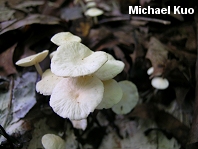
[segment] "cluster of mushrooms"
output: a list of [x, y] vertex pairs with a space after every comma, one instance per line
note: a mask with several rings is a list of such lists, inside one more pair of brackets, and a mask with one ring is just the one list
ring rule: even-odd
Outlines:
[[49, 95], [50, 99], [49, 103], [55, 113], [64, 118], [68, 118], [74, 123], [86, 119], [90, 113], [97, 109], [105, 109], [112, 108], [113, 111], [118, 114], [125, 114], [130, 112], [134, 107], [137, 103], [139, 98], [136, 86], [131, 82], [126, 80], [118, 82], [113, 78], [124, 70], [124, 62], [117, 60], [111, 55], [105, 52], [101, 51], [92, 51], [87, 47], [81, 43], [81, 38], [72, 34], [69, 32], [61, 32], [54, 35], [51, 39], [52, 42], [58, 46], [57, 50], [50, 54], [51, 62], [51, 69], [47, 69], [44, 73], [38, 64], [48, 55], [48, 50], [39, 53], [22, 59], [16, 62], [16, 65], [23, 66], [25, 67], [35, 65], [38, 72], [41, 76], [41, 80], [37, 82], [36, 87], [36, 91], [44, 95]]

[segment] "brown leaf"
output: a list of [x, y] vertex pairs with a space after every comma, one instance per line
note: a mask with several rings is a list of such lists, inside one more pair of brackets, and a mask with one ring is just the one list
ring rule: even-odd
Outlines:
[[2, 53], [0, 55], [0, 76], [6, 76], [17, 73], [17, 72], [13, 63], [12, 57], [13, 59], [13, 53], [17, 44], [14, 45]]
[[101, 27], [97, 29], [91, 29], [88, 37], [89, 40], [88, 41], [89, 46], [87, 46], [91, 48], [91, 49], [100, 45], [104, 43], [104, 40], [106, 43], [106, 40], [110, 38], [111, 36], [112, 38], [112, 34], [110, 30], [105, 27]]
[[147, 58], [151, 61], [153, 68], [154, 66], [154, 71], [152, 75], [152, 77], [154, 76], [161, 75], [163, 73], [163, 69], [166, 63], [168, 56], [168, 51], [166, 46], [162, 44], [159, 40], [154, 37], [151, 37], [150, 41], [148, 45], [148, 50], [146, 55], [146, 59]]
[[32, 24], [47, 24], [51, 25], [58, 24], [60, 23], [60, 19], [55, 17], [43, 15], [37, 14], [32, 14], [34, 15], [30, 15], [21, 20], [19, 20], [12, 24], [6, 27], [1, 30], [0, 35], [8, 31], [20, 28], [21, 27]]
[[114, 50], [116, 58], [122, 60], [120, 61], [124, 62], [125, 65], [124, 70], [126, 73], [129, 71], [130, 67], [130, 65], [126, 59], [126, 58], [123, 52], [118, 46], [114, 46], [113, 50]]
[[159, 109], [155, 106], [151, 104], [143, 104], [136, 106], [133, 112], [132, 112], [126, 117], [137, 117], [146, 119], [150, 119], [156, 122], [160, 129], [163, 129], [170, 133], [183, 145], [184, 145], [187, 143], [187, 139], [189, 131], [189, 128], [178, 120], [178, 119], [174, 117], [170, 114], [164, 111]]
[[189, 88], [185, 87], [187, 88], [183, 87], [179, 87], [181, 86], [173, 88], [175, 89], [177, 103], [181, 106], [183, 103], [185, 99], [188, 92], [189, 92]]

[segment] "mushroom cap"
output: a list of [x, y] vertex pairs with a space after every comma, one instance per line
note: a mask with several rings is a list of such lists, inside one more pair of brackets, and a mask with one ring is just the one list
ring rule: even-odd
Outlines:
[[154, 77], [151, 82], [151, 84], [154, 88], [158, 89], [162, 89], [160, 90], [168, 88], [169, 84], [168, 80], [166, 78], [158, 77]]
[[41, 140], [42, 144], [43, 145], [45, 149], [65, 149], [65, 141], [60, 137], [56, 135], [52, 134], [45, 134], [42, 138]]
[[67, 32], [62, 32], [55, 34], [51, 39], [51, 41], [55, 44], [59, 46], [65, 43], [65, 42], [72, 41], [81, 42], [81, 38], [72, 34], [73, 33]]
[[123, 93], [122, 99], [115, 105], [112, 108], [113, 112], [115, 112], [117, 114], [126, 114], [130, 112], [136, 105], [138, 101], [139, 97], [138, 91], [136, 85], [131, 82], [126, 80], [124, 81], [120, 81], [119, 84], [122, 89]]
[[45, 50], [41, 52], [30, 56], [24, 58], [19, 60], [15, 63], [16, 65], [24, 67], [28, 67], [36, 64], [44, 60], [48, 54], [50, 52], [47, 50]]
[[103, 10], [93, 7], [94, 8], [89, 8], [85, 13], [86, 16], [94, 17], [102, 15], [104, 13]]
[[52, 92], [50, 100], [50, 105], [54, 111], [56, 113], [60, 116], [64, 118], [68, 118], [71, 120], [79, 120], [87, 118], [87, 117], [90, 113], [94, 111], [94, 110], [102, 100], [104, 91], [103, 83], [97, 77], [93, 76], [86, 76], [82, 77], [68, 78], [63, 78], [55, 87]]
[[44, 95], [51, 95], [53, 90], [55, 86], [62, 78], [63, 77], [56, 76], [56, 75], [52, 73], [50, 69], [48, 69], [42, 74], [42, 78], [38, 83], [37, 81], [36, 87], [36, 91]]
[[86, 4], [86, 8], [96, 7], [94, 6], [96, 6], [96, 2], [92, 1], [91, 1]]
[[95, 52], [91, 51], [89, 48], [82, 44], [78, 42], [68, 42], [58, 47], [58, 48], [51, 60], [51, 72], [58, 76], [69, 77], [75, 77], [88, 75], [93, 73], [97, 71], [107, 60], [107, 55], [106, 53], [101, 51]]
[[154, 67], [150, 67], [147, 71], [147, 74], [150, 75], [154, 72]]
[[113, 78], [117, 75], [123, 71], [125, 65], [122, 61], [116, 60], [115, 60], [113, 56], [109, 54], [107, 54], [108, 58], [108, 61], [100, 68], [93, 74], [96, 75], [99, 79], [104, 80], [108, 80]]
[[122, 98], [123, 94], [123, 92], [121, 88], [117, 82], [118, 81], [113, 80], [115, 79], [109, 79], [111, 80], [103, 81], [104, 89], [104, 93], [103, 98], [99, 105], [98, 105], [96, 109], [101, 109], [105, 108], [106, 109], [110, 108], [114, 105], [118, 103]]
[[71, 122], [74, 128], [79, 129], [85, 130], [87, 126], [87, 119], [83, 119], [79, 120], [71, 120]]

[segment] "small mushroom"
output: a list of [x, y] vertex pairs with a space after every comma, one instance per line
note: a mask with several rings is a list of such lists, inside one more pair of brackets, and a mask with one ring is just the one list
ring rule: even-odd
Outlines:
[[87, 119], [83, 119], [79, 120], [71, 120], [71, 122], [74, 128], [79, 129], [85, 130], [87, 126]]
[[103, 84], [97, 77], [93, 76], [83, 76], [85, 77], [64, 78], [56, 85], [52, 92], [50, 99], [50, 105], [54, 111], [56, 113], [60, 116], [64, 118], [68, 118], [71, 120], [79, 120], [87, 118], [87, 117], [90, 113], [94, 111], [94, 110], [99, 104], [102, 100], [104, 91], [104, 87]]
[[89, 8], [95, 7], [96, 6], [96, 2], [92, 1], [91, 1], [87, 3], [86, 6], [87, 10]]
[[45, 134], [42, 138], [41, 140], [42, 144], [45, 149], [65, 149], [66, 143], [62, 138], [54, 134]]
[[100, 68], [93, 74], [99, 78], [99, 79], [104, 80], [108, 80], [114, 78], [115, 76], [123, 71], [124, 67], [125, 66], [123, 62], [118, 60], [115, 60], [113, 56], [109, 54], [107, 54], [108, 57], [108, 61]]
[[62, 32], [55, 34], [51, 39], [51, 41], [55, 44], [59, 46], [65, 43], [65, 42], [72, 41], [81, 42], [81, 38], [72, 34], [73, 33], [67, 32]]
[[53, 90], [55, 86], [62, 78], [63, 77], [59, 77], [52, 73], [50, 69], [48, 69], [42, 74], [42, 78], [38, 83], [37, 81], [36, 87], [36, 91], [44, 95], [51, 95]]
[[150, 75], [154, 72], [154, 67], [150, 67], [147, 71], [147, 74]]
[[39, 62], [43, 61], [45, 59], [49, 52], [48, 50], [43, 50], [45, 51], [29, 56], [24, 58], [17, 61], [15, 64], [19, 66], [26, 67], [32, 66], [34, 65], [38, 73], [42, 76], [43, 71], [42, 70], [39, 64]]
[[151, 80], [151, 84], [154, 88], [162, 90], [168, 88], [169, 84], [168, 80], [165, 78], [159, 77], [155, 77]]
[[94, 8], [89, 8], [85, 13], [86, 16], [93, 17], [93, 21], [95, 25], [96, 23], [97, 25], [98, 21], [97, 17], [103, 14], [104, 13], [103, 10], [93, 7]]
[[122, 88], [123, 94], [122, 99], [116, 104], [112, 107], [113, 112], [115, 112], [117, 114], [126, 114], [130, 112], [136, 105], [138, 101], [139, 97], [138, 91], [136, 86], [132, 82], [125, 80], [126, 81], [122, 81], [118, 82], [121, 88]]
[[51, 72], [58, 76], [69, 77], [75, 77], [89, 75], [97, 71], [107, 60], [107, 55], [106, 53], [101, 51], [95, 52], [91, 51], [89, 48], [82, 44], [78, 42], [68, 42], [64, 44], [58, 47], [58, 48], [55, 55], [52, 57], [51, 62]]
[[104, 109], [102, 108], [106, 109], [110, 108], [114, 105], [118, 103], [122, 98], [123, 94], [123, 92], [121, 88], [117, 82], [118, 81], [113, 80], [115, 79], [109, 79], [111, 80], [103, 81], [104, 87], [104, 93], [103, 98], [100, 104], [98, 105], [96, 109]]

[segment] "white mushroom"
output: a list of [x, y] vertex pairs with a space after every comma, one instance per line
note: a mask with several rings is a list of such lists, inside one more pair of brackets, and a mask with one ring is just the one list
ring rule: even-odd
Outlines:
[[104, 13], [103, 10], [93, 7], [94, 8], [89, 8], [85, 13], [86, 16], [93, 17], [93, 20], [96, 25], [98, 23], [98, 21], [97, 17], [103, 14]]
[[50, 105], [54, 111], [56, 113], [60, 116], [64, 118], [68, 118], [71, 120], [79, 120], [87, 118], [87, 117], [90, 113], [94, 111], [94, 110], [99, 104], [102, 101], [104, 90], [103, 84], [97, 77], [93, 76], [85, 76], [83, 77], [67, 78], [63, 78], [55, 87], [52, 92], [50, 100]]
[[147, 71], [147, 74], [150, 75], [154, 72], [154, 67], [150, 67]]
[[59, 77], [52, 73], [50, 69], [48, 69], [42, 74], [42, 78], [38, 83], [37, 81], [36, 87], [36, 91], [44, 95], [51, 95], [52, 92], [55, 86], [62, 78], [63, 77]]
[[91, 1], [87, 3], [86, 6], [87, 9], [93, 7], [97, 6], [96, 5], [96, 2], [92, 1]]
[[65, 42], [72, 41], [81, 42], [81, 38], [77, 36], [72, 34], [73, 33], [67, 32], [62, 32], [55, 34], [51, 39], [51, 41], [55, 44], [59, 46], [65, 43]]
[[70, 120], [74, 128], [79, 129], [85, 130], [87, 126], [87, 119], [82, 119], [80, 120]]
[[100, 68], [93, 74], [96, 75], [99, 79], [104, 80], [108, 80], [113, 78], [117, 75], [123, 71], [124, 67], [125, 66], [123, 62], [118, 60], [115, 60], [112, 55], [108, 54], [107, 53], [108, 59], [108, 61]]
[[45, 134], [42, 138], [41, 140], [42, 144], [45, 149], [65, 149], [66, 143], [63, 139], [56, 135], [52, 134]]
[[43, 71], [42, 70], [39, 64], [39, 62], [43, 61], [45, 59], [49, 52], [48, 50], [43, 50], [45, 51], [29, 56], [24, 58], [17, 61], [15, 64], [19, 66], [26, 67], [32, 66], [34, 65], [38, 73], [42, 76]]
[[89, 75], [97, 71], [107, 60], [107, 55], [106, 53], [101, 51], [95, 52], [91, 51], [89, 48], [82, 44], [78, 42], [68, 42], [58, 47], [58, 48], [55, 55], [52, 57], [51, 62], [51, 72], [58, 76], [69, 77], [75, 77]]
[[122, 99], [115, 105], [112, 108], [113, 112], [115, 112], [117, 114], [126, 114], [130, 112], [136, 105], [138, 101], [139, 97], [139, 96], [136, 86], [131, 82], [126, 80], [124, 81], [120, 81], [119, 84], [122, 89], [123, 93]]
[[168, 80], [165, 78], [159, 77], [155, 77], [151, 80], [151, 84], [154, 88], [162, 90], [168, 88], [169, 84]]
[[122, 98], [123, 94], [123, 92], [121, 88], [117, 82], [118, 81], [113, 80], [115, 79], [109, 79], [111, 80], [103, 81], [104, 87], [104, 93], [103, 98], [101, 102], [97, 107], [97, 109], [104, 109], [102, 108], [106, 109], [110, 108], [114, 105], [118, 103]]

